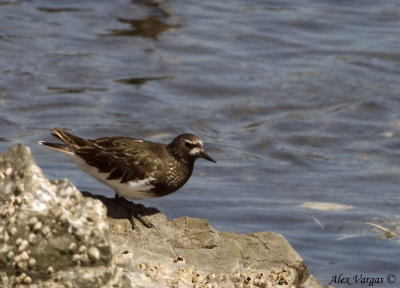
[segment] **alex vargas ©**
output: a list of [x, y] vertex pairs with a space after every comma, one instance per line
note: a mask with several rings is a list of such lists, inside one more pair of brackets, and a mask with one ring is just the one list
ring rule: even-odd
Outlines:
[[384, 283], [384, 278], [382, 277], [366, 277], [362, 274], [346, 277], [342, 273], [338, 275], [333, 275], [331, 280], [329, 283], [329, 285], [333, 283], [338, 284], [343, 284], [352, 285], [352, 283], [358, 284], [359, 283], [364, 284], [368, 284], [368, 286], [372, 286], [375, 284], [380, 284]]

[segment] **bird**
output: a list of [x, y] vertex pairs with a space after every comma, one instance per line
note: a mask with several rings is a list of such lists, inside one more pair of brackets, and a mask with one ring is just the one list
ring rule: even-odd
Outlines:
[[[217, 162], [205, 152], [202, 140], [194, 134], [187, 133], [178, 135], [168, 144], [159, 143], [136, 138], [117, 136], [105, 137], [94, 139], [87, 139], [76, 136], [60, 128], [53, 128], [51, 134], [63, 142], [57, 143], [42, 141], [37, 141], [40, 145], [62, 153], [70, 158], [80, 169], [104, 184], [115, 190], [116, 199], [120, 200], [123, 205], [134, 210], [125, 197], [136, 200], [166, 196], [178, 190], [188, 181], [192, 174], [195, 162], [199, 157], [215, 163]], [[145, 219], [140, 215], [132, 212], [131, 224], [135, 217], [147, 227], [154, 228], [153, 224]]]

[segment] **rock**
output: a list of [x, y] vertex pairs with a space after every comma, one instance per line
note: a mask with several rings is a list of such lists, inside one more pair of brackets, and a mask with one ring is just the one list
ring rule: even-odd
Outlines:
[[220, 232], [212, 228], [206, 220], [184, 217], [171, 220], [164, 215], [160, 213], [152, 215], [150, 219], [157, 228], [148, 229], [138, 224], [133, 232], [127, 220], [109, 218], [110, 229], [112, 242], [116, 244], [116, 261], [118, 266], [123, 268], [130, 279], [136, 279], [137, 287], [273, 287], [322, 287], [318, 282], [309, 272], [303, 260], [282, 235], [272, 232], [264, 232], [245, 234], [240, 234], [229, 232]]
[[[0, 157], [0, 287], [15, 287], [22, 284], [37, 287], [60, 287], [59, 283], [66, 283], [67, 287], [131, 287], [130, 282], [126, 276], [122, 274], [113, 261], [113, 253], [103, 204], [99, 201], [82, 196], [75, 186], [66, 180], [61, 180], [53, 183], [46, 179], [32, 157], [29, 148], [19, 145], [12, 148]], [[92, 247], [87, 251], [75, 251], [73, 246], [84, 247]], [[78, 257], [78, 261], [73, 261], [74, 257]]]
[[31, 156], [28, 148], [18, 145], [0, 156], [0, 214], [0, 287], [11, 287], [20, 284], [36, 287], [60, 287], [59, 282], [65, 287], [187, 287], [193, 288], [258, 287], [322, 287], [315, 278], [311, 276], [303, 260], [282, 235], [271, 232], [240, 234], [229, 232], [220, 232], [212, 228], [206, 220], [184, 217], [171, 220], [154, 208], [148, 208], [138, 205], [138, 209], [147, 215], [156, 228], [152, 229], [146, 228], [135, 220], [136, 227], [133, 231], [125, 207], [113, 198], [107, 198], [86, 193], [80, 193], [70, 182], [63, 180], [52, 183], [45, 178]]

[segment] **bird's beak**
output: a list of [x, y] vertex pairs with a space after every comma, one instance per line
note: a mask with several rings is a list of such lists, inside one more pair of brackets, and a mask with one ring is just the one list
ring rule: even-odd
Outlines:
[[214, 159], [209, 156], [206, 152], [202, 151], [200, 157], [201, 157], [211, 162], [217, 163]]

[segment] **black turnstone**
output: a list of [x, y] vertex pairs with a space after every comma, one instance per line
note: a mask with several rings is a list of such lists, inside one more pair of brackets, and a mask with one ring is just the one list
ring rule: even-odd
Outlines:
[[[203, 158], [209, 161], [216, 163], [204, 150], [202, 141], [196, 136], [192, 134], [182, 134], [174, 138], [170, 144], [165, 144], [125, 137], [106, 137], [95, 139], [86, 139], [75, 136], [59, 128], [54, 128], [51, 134], [65, 143], [61, 144], [39, 141], [40, 144], [65, 154], [72, 159], [79, 168], [101, 182], [114, 189], [118, 198], [127, 197], [133, 199], [140, 199], [160, 197], [173, 193], [184, 185], [192, 174], [194, 163], [197, 158]], [[144, 223], [143, 218], [138, 215], [133, 215], [148, 227], [153, 224]], [[127, 203], [125, 198], [123, 203]]]

